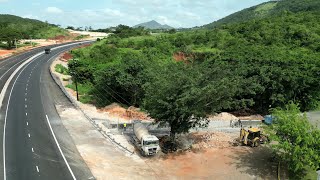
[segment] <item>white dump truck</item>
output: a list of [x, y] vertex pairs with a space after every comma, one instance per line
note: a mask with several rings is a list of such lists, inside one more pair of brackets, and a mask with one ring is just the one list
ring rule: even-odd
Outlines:
[[133, 143], [139, 148], [143, 156], [151, 156], [156, 154], [160, 151], [159, 140], [156, 136], [150, 134], [145, 126], [140, 122], [137, 122], [133, 124], [133, 128], [135, 136], [133, 136]]

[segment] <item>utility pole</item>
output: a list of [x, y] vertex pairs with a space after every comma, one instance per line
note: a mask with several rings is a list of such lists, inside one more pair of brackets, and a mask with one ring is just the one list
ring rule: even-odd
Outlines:
[[79, 101], [78, 89], [77, 82], [77, 78], [75, 76], [75, 81], [76, 91], [77, 101]]
[[32, 36], [30, 34], [30, 41], [32, 47], [33, 45], [32, 40]]
[[17, 41], [15, 37], [15, 48], [17, 51]]

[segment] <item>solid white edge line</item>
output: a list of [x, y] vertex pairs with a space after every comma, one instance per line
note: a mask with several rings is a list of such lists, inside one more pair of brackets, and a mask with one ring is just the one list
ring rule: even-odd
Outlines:
[[64, 160], [74, 180], [76, 180], [76, 178], [73, 173], [72, 169], [70, 168], [69, 164], [66, 159], [62, 151], [58, 142], [51, 126], [48, 116], [46, 115], [47, 122], [51, 131], [53, 137], [60, 152], [60, 153]]
[[[27, 66], [26, 65], [30, 63], [36, 58], [41, 55], [45, 53], [41, 52], [37, 54], [36, 54], [21, 64], [20, 65], [11, 75], [6, 82], [4, 86], [1, 91], [0, 96], [0, 108], [1, 110], [4, 98], [4, 97], [9, 85], [14, 77], [19, 71], [21, 69], [22, 69], [15, 80], [10, 92], [6, 110], [3, 134], [3, 166], [4, 174], [3, 172], [4, 180], [6, 180], [6, 173], [5, 148], [6, 121], [8, 112], [8, 108], [10, 103], [11, 95], [15, 84], [20, 75]], [[59, 46], [51, 49], [53, 50], [72, 45], [79, 44], [79, 42], [74, 43], [69, 44], [61, 46]], [[94, 42], [92, 41], [82, 41], [82, 43], [89, 42]]]
[[[16, 74], [19, 72], [19, 73], [14, 82], [10, 91], [5, 116], [4, 126], [3, 135], [3, 162], [4, 176], [4, 180], [6, 180], [6, 166], [5, 161], [6, 163], [5, 152], [5, 142], [6, 135], [5, 137], [6, 132], [6, 128], [7, 120], [8, 110], [10, 103], [11, 97], [13, 90], [14, 87], [19, 77], [23, 71], [27, 66], [24, 65], [31, 63], [33, 60], [34, 59], [42, 54], [43, 53], [38, 53], [40, 54], [37, 54], [28, 60], [27, 60], [23, 63], [14, 71], [6, 82], [0, 94], [0, 109], [1, 109], [4, 97], [4, 95], [10, 83]], [[22, 69], [20, 72], [18, 71], [21, 69]]]

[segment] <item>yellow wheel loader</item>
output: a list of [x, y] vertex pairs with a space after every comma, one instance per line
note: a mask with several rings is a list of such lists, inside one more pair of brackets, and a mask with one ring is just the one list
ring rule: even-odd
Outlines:
[[242, 145], [247, 145], [253, 147], [257, 147], [261, 144], [265, 143], [267, 138], [261, 134], [261, 130], [258, 128], [250, 128], [247, 130], [246, 130], [243, 128], [241, 128], [240, 133], [240, 143], [242, 143]]

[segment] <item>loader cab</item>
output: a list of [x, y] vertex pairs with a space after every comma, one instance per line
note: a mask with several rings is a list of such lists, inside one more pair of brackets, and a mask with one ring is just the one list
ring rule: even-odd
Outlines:
[[240, 133], [240, 140], [243, 145], [248, 145], [254, 147], [256, 147], [260, 145], [261, 134], [261, 130], [258, 128], [251, 128], [247, 130], [246, 130], [243, 128], [241, 128]]
[[260, 137], [261, 133], [260, 129], [258, 128], [251, 128], [247, 131], [249, 132], [248, 137], [249, 140], [252, 140], [258, 137]]

